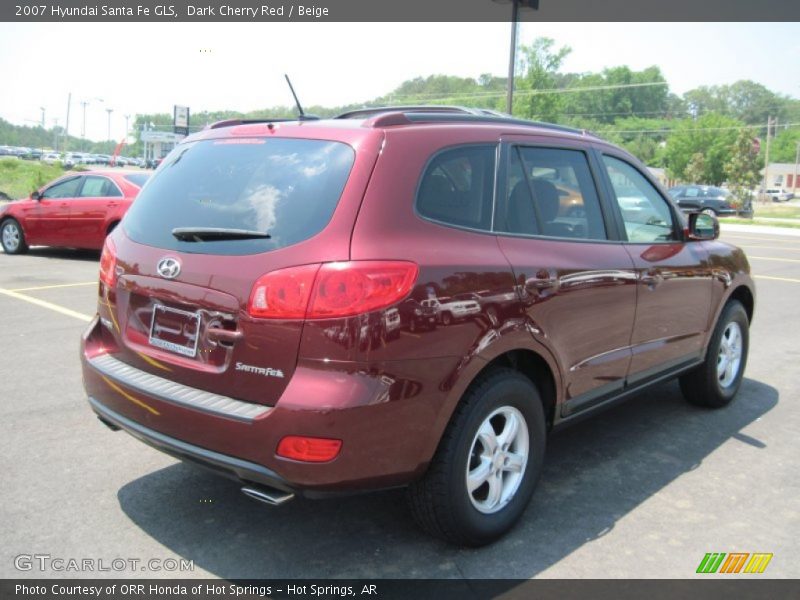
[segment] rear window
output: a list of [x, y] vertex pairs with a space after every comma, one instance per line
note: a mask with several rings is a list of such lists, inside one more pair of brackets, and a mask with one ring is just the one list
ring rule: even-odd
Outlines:
[[[339, 142], [274, 138], [270, 139], [229, 139], [200, 141], [176, 147], [139, 195], [123, 221], [125, 231], [135, 241], [143, 244], [190, 253], [241, 255], [269, 251], [294, 244], [318, 234], [329, 222], [349, 176], [356, 155], [351, 147]], [[255, 231], [269, 234], [270, 238], [200, 241], [180, 241], [171, 234], [174, 228], [222, 228]]]
[[134, 185], [140, 188], [144, 186], [144, 184], [148, 179], [150, 175], [148, 174], [130, 174], [124, 176], [124, 180], [125, 179]]

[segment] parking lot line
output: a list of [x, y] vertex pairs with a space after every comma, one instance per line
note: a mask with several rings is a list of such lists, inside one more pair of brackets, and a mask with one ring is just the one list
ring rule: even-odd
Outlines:
[[95, 285], [99, 282], [93, 281], [91, 282], [72, 283], [66, 284], [61, 284], [41, 286], [34, 287], [20, 288], [16, 288], [9, 291], [17, 292], [34, 291], [54, 289], [61, 288], [82, 286]]
[[728, 238], [743, 239], [749, 240], [766, 241], [776, 243], [800, 244], [800, 241], [795, 238], [765, 237], [758, 237], [746, 236], [738, 235], [730, 233], [723, 233], [721, 238], [724, 238], [723, 241]]
[[784, 258], [770, 257], [756, 256], [748, 255], [748, 258], [751, 259], [764, 260], [781, 262], [800, 263], [800, 259], [792, 259]]
[[0, 294], [4, 295], [36, 305], [86, 322], [91, 321], [92, 317], [52, 303], [11, 290], [0, 288]]
[[753, 277], [757, 279], [762, 279], [779, 281], [796, 283], [800, 283], [800, 279], [774, 276], [760, 275], [754, 275]]

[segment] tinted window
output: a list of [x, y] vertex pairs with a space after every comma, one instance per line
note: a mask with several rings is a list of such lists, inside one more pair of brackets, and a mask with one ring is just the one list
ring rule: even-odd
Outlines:
[[125, 179], [134, 185], [141, 188], [149, 178], [149, 174], [129, 174], [124, 176]]
[[416, 206], [420, 215], [453, 225], [487, 230], [491, 228], [496, 146], [465, 146], [444, 151], [435, 156], [426, 169], [420, 181]]
[[623, 219], [628, 240], [632, 242], [652, 242], [672, 240], [676, 239], [671, 211], [666, 201], [655, 188], [637, 169], [618, 159], [608, 156], [603, 157]]
[[81, 181], [81, 177], [74, 177], [74, 178], [55, 184], [44, 191], [42, 197], [48, 199], [57, 199], [72, 198], [76, 196]]
[[[287, 246], [306, 239], [320, 232], [330, 220], [349, 175], [354, 159], [354, 149], [342, 143], [313, 140], [275, 138], [207, 140], [179, 146], [171, 153], [139, 195], [123, 221], [125, 229], [132, 239], [143, 244], [186, 252], [235, 255], [262, 252]], [[171, 233], [173, 228], [240, 228], [241, 229], [269, 233], [269, 238], [190, 242], [177, 240]]]
[[505, 204], [497, 220], [497, 228], [502, 231], [559, 237], [602, 240], [607, 238], [599, 201], [586, 157], [581, 151], [526, 147], [511, 149]]

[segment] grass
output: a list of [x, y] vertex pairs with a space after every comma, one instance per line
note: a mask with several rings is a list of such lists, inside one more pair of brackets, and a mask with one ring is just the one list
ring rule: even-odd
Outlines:
[[766, 219], [756, 217], [752, 219], [739, 218], [735, 217], [726, 217], [718, 219], [722, 223], [744, 225], [758, 225], [774, 227], [789, 228], [800, 228], [800, 219], [781, 221], [771, 220], [774, 218]]
[[755, 217], [782, 218], [800, 218], [800, 206], [795, 205], [777, 204], [774, 203], [769, 205], [764, 205], [758, 204], [754, 206]]
[[51, 165], [37, 161], [30, 161], [13, 158], [0, 159], [0, 199], [17, 199], [27, 197], [32, 192], [38, 189], [47, 183], [63, 175], [65, 171], [59, 166]]

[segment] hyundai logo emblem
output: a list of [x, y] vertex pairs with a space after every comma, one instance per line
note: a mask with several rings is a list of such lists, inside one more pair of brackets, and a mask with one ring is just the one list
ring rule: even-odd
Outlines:
[[176, 258], [166, 257], [160, 260], [157, 264], [157, 271], [159, 275], [167, 279], [174, 279], [179, 275], [181, 268], [180, 262]]

